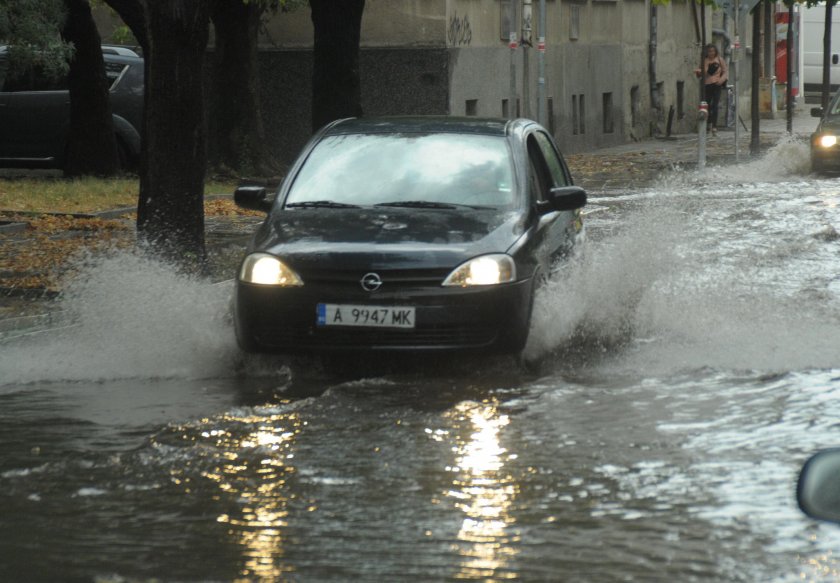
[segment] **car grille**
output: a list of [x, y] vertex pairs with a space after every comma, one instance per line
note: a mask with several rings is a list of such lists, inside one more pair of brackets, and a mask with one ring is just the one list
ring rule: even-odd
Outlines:
[[491, 327], [442, 326], [438, 327], [407, 330], [370, 329], [364, 328], [297, 328], [263, 329], [258, 335], [259, 342], [268, 346], [295, 348], [368, 348], [377, 347], [400, 348], [423, 347], [477, 347], [486, 346], [493, 343], [497, 336], [497, 330]]
[[[440, 286], [451, 270], [447, 269], [411, 270], [376, 270], [372, 269], [368, 272], [376, 272], [382, 280], [382, 290], [419, 287]], [[307, 270], [300, 273], [303, 280], [308, 284], [312, 283], [345, 286], [359, 287], [361, 279], [368, 271], [354, 270], [340, 271], [333, 270], [325, 271]]]

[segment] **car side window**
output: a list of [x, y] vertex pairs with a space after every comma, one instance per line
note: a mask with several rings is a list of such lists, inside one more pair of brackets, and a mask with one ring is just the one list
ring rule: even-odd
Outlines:
[[533, 200], [540, 201], [546, 200], [548, 193], [553, 186], [550, 172], [534, 133], [527, 138], [527, 148], [529, 160], [529, 186]]
[[6, 91], [4, 87], [6, 75], [8, 68], [8, 60], [4, 58], [0, 58], [0, 92]]
[[122, 77], [128, 67], [128, 66], [121, 63], [109, 62], [106, 61], [105, 66], [105, 70], [110, 89], [114, 89], [117, 83]]
[[31, 66], [24, 69], [17, 68], [13, 70], [9, 70], [5, 76], [3, 87], [4, 92], [60, 91], [68, 89], [67, 76], [63, 75], [56, 77], [47, 74], [42, 67], [36, 66]]
[[551, 178], [551, 187], [561, 187], [570, 185], [569, 175], [557, 152], [546, 134], [542, 132], [535, 132], [534, 135], [537, 143], [543, 156]]

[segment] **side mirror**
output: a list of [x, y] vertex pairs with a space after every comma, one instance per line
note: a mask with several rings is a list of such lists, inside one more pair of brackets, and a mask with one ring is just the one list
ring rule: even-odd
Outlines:
[[804, 465], [799, 477], [797, 488], [797, 499], [800, 509], [809, 516], [816, 519], [840, 523], [840, 448], [822, 450], [810, 458]]
[[569, 211], [579, 209], [586, 205], [587, 201], [587, 195], [585, 190], [578, 186], [552, 187], [547, 200], [538, 202], [537, 208], [540, 214], [545, 214], [557, 211]]
[[811, 117], [816, 117], [820, 118], [823, 117], [823, 111], [822, 107], [813, 107], [815, 108], [811, 108], [810, 113]]
[[236, 189], [234, 193], [234, 201], [236, 205], [242, 208], [262, 212], [269, 212], [271, 208], [272, 202], [268, 200], [265, 187], [259, 186], [241, 186]]

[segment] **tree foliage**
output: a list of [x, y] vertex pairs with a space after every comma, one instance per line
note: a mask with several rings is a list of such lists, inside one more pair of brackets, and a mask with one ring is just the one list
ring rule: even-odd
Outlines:
[[56, 78], [66, 74], [69, 68], [69, 61], [73, 53], [73, 47], [62, 39], [60, 32], [65, 22], [66, 12], [63, 0], [0, 0], [0, 44], [8, 46], [10, 65], [10, 72], [29, 70], [35, 66], [52, 78]]

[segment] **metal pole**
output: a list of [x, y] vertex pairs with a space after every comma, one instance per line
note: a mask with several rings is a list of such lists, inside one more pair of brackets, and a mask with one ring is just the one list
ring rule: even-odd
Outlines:
[[794, 36], [794, 3], [792, 0], [788, 8], [788, 24], [786, 41], [787, 49], [786, 72], [787, 76], [786, 99], [786, 128], [788, 134], [793, 134], [793, 66], [794, 48], [793, 44]]
[[545, 40], [546, 28], [546, 0], [540, 0], [540, 10], [538, 40], [538, 103], [537, 107], [538, 115], [538, 122], [545, 127], [548, 127], [546, 115], [546, 101], [545, 56], [546, 44]]
[[532, 0], [523, 0], [522, 27], [523, 68], [523, 84], [522, 99], [523, 103], [522, 112], [524, 118], [531, 118], [530, 101], [530, 75], [529, 52], [529, 47], [532, 41]]
[[708, 105], [706, 101], [701, 101], [698, 112], [698, 171], [702, 171], [705, 169], [706, 161], [706, 131], [708, 115]]
[[[735, 118], [734, 137], [735, 157], [735, 161], [739, 162], [739, 151], [740, 129], [739, 119], [738, 74], [738, 60], [740, 53], [740, 40], [739, 36], [741, 12], [739, 0], [735, 0], [734, 36], [732, 67], [733, 91]], [[757, 49], [753, 46], [753, 50]]]
[[517, 117], [516, 108], [517, 88], [516, 61], [516, 52], [518, 45], [517, 37], [516, 0], [510, 0], [509, 11], [510, 24], [509, 38], [510, 60], [510, 88], [508, 112], [509, 119], [513, 119]]

